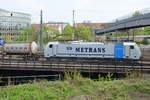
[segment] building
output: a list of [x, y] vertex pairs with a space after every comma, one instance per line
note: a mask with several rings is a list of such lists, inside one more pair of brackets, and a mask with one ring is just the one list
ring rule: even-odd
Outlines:
[[2, 9], [0, 9], [0, 39], [4, 39], [4, 40], [9, 37], [12, 39], [17, 38], [15, 37], [19, 37], [20, 33], [20, 29], [21, 30], [25, 28], [30, 26], [31, 22], [31, 15], [26, 13], [17, 12], [13, 12]]
[[83, 25], [90, 28], [96, 28], [105, 27], [103, 26], [110, 23], [94, 23], [88, 22], [84, 22], [82, 23], [76, 23], [76, 27], [77, 26]]
[[70, 23], [62, 22], [49, 22], [45, 24], [47, 24], [47, 26], [48, 26], [59, 31], [61, 33], [62, 33], [66, 25]]

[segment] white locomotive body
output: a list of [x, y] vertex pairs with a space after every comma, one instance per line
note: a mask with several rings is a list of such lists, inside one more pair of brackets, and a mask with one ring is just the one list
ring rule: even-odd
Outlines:
[[76, 57], [99, 58], [122, 58], [129, 59], [140, 59], [141, 55], [141, 53], [140, 49], [137, 45], [136, 43], [129, 42], [125, 42], [121, 44], [107, 44], [95, 42], [75, 42], [65, 43], [53, 42], [49, 42], [46, 46], [44, 52], [44, 57], [48, 58], [49, 57]]
[[5, 52], [7, 54], [29, 54], [30, 55], [37, 54], [38, 48], [37, 44], [35, 43], [37, 42], [7, 42], [3, 43], [3, 52]]

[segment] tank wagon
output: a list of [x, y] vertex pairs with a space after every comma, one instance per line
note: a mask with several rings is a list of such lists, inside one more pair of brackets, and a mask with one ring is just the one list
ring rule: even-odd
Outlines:
[[137, 45], [136, 43], [132, 42], [126, 42], [118, 44], [107, 44], [95, 42], [75, 42], [65, 43], [53, 42], [49, 42], [46, 46], [44, 52], [44, 57], [48, 58], [53, 57], [72, 57], [95, 58], [109, 58], [126, 59], [133, 59], [137, 60], [140, 59], [141, 55], [141, 53], [140, 49]]
[[37, 54], [38, 50], [38, 46], [37, 46], [36, 42], [32, 41], [33, 42], [4, 42], [3, 45], [3, 52], [9, 55], [14, 55], [12, 54], [20, 55], [18, 54], [25, 55], [32, 55]]

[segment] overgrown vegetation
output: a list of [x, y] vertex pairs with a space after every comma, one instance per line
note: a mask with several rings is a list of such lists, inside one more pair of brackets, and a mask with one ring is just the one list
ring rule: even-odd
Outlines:
[[146, 45], [150, 44], [150, 39], [149, 38], [145, 38], [142, 42], [142, 44]]
[[35, 83], [22, 84], [15, 86], [9, 86], [5, 88], [0, 88], [0, 100], [138, 100], [149, 100], [150, 98], [150, 78], [140, 74], [141, 73], [135, 73], [130, 75], [128, 72], [127, 77], [127, 78], [123, 80], [111, 80], [112, 74], [108, 74], [105, 79], [101, 76], [99, 74], [99, 79], [98, 81], [94, 81], [88, 78], [83, 78], [80, 73], [75, 72], [73, 73], [65, 73], [65, 76], [64, 81], [53, 81], [47, 82], [49, 81], [43, 81]]

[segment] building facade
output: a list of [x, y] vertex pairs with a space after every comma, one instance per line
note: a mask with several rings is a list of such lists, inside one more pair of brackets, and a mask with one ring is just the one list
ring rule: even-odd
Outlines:
[[3, 39], [4, 40], [8, 38], [9, 37], [11, 39], [15, 39], [13, 38], [19, 37], [20, 33], [21, 30], [25, 28], [30, 26], [31, 22], [31, 15], [29, 14], [18, 12], [13, 12], [2, 9], [0, 9], [0, 39]]
[[62, 22], [49, 22], [45, 24], [47, 24], [47, 26], [48, 26], [59, 31], [61, 33], [62, 33], [66, 25], [70, 23]]
[[86, 22], [82, 22], [84, 23], [76, 23], [76, 26], [81, 26], [81, 25], [85, 26], [89, 28], [99, 28], [103, 27], [107, 24], [110, 24], [108, 23], [92, 23], [88, 22], [90, 23]]

